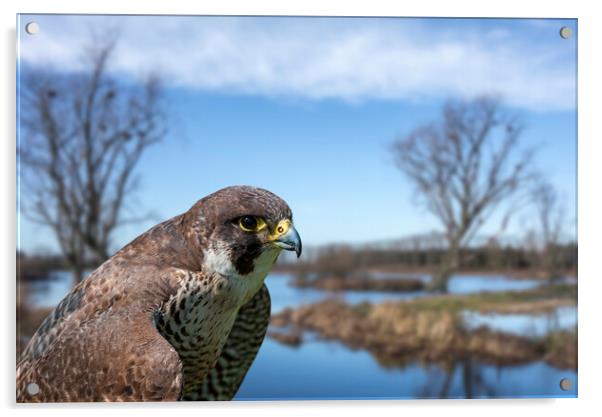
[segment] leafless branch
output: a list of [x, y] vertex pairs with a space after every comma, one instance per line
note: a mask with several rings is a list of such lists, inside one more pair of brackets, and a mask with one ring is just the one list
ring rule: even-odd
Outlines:
[[537, 180], [532, 190], [533, 201], [537, 214], [540, 229], [539, 238], [540, 246], [539, 250], [541, 255], [541, 264], [549, 279], [553, 280], [559, 277], [559, 260], [557, 255], [565, 225], [565, 211], [559, 199], [556, 191], [552, 185], [540, 177]]
[[19, 152], [22, 164], [21, 176], [25, 190], [23, 203], [25, 214], [35, 221], [44, 223], [52, 229], [63, 253], [79, 276], [87, 258], [98, 264], [109, 257], [112, 233], [127, 219], [122, 219], [123, 208], [135, 184], [135, 168], [145, 150], [162, 139], [166, 132], [166, 118], [163, 108], [161, 86], [154, 76], [143, 85], [127, 86], [119, 85], [108, 73], [107, 68], [116, 44], [116, 38], [110, 36], [104, 42], [91, 44], [84, 54], [87, 70], [83, 73], [67, 76], [37, 72], [27, 83], [23, 96], [22, 134]]
[[502, 111], [498, 101], [488, 96], [467, 102], [451, 102], [444, 106], [441, 119], [436, 122], [420, 127], [393, 143], [392, 150], [396, 165], [414, 184], [419, 195], [424, 199], [427, 209], [439, 219], [444, 227], [449, 253], [441, 275], [446, 275], [437, 286], [445, 288], [448, 275], [459, 265], [459, 249], [470, 242], [482, 225], [501, 204], [517, 194], [530, 177], [529, 169], [533, 153], [528, 151], [516, 156], [517, 142], [522, 132], [522, 125], [517, 118]]

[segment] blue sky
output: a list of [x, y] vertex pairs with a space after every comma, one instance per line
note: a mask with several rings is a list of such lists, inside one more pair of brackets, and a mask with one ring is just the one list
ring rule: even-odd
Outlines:
[[[226, 185], [250, 184], [268, 188], [286, 199], [294, 211], [296, 222], [306, 245], [338, 241], [359, 242], [387, 239], [439, 229], [437, 221], [416, 203], [411, 185], [394, 167], [387, 148], [393, 140], [421, 124], [436, 118], [446, 98], [468, 98], [483, 94], [500, 94], [511, 110], [519, 112], [526, 125], [520, 146], [539, 148], [535, 164], [556, 187], [565, 201], [569, 221], [575, 219], [576, 146], [575, 93], [576, 37], [565, 41], [558, 36], [560, 26], [576, 27], [576, 21], [473, 19], [390, 19], [150, 17], [108, 17], [44, 15], [20, 17], [20, 57], [24, 67], [43, 67], [70, 73], [82, 68], [78, 53], [89, 38], [90, 28], [119, 28], [120, 38], [111, 69], [116, 78], [131, 81], [155, 69], [163, 74], [171, 117], [169, 133], [164, 141], [147, 152], [138, 168], [142, 182], [133, 202], [138, 209], [155, 213], [155, 220], [125, 228], [115, 234], [116, 249], [158, 221], [183, 212], [201, 197]], [[21, 217], [21, 247], [30, 251], [55, 248], [51, 233]], [[532, 214], [526, 211], [515, 216], [508, 233], [519, 236], [532, 221]], [[23, 26], [32, 19], [40, 24], [40, 34], [33, 36], [24, 35]], [[484, 232], [497, 230], [496, 216], [484, 226]]]

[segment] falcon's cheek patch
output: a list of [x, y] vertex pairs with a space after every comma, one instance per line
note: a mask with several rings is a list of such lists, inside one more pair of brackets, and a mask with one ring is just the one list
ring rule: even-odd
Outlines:
[[255, 259], [259, 257], [262, 252], [263, 244], [254, 236], [246, 245], [234, 247], [232, 251], [232, 262], [237, 272], [241, 275], [247, 275], [254, 271], [255, 267]]
[[255, 268], [255, 259], [261, 255], [261, 250], [262, 246], [259, 242], [258, 244], [247, 247], [245, 251], [241, 253], [237, 257], [233, 259], [233, 264], [237, 272], [241, 275], [247, 275], [251, 273]]

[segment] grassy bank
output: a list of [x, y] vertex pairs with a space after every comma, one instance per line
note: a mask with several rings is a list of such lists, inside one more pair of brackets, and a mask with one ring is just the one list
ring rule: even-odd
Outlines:
[[419, 298], [403, 303], [404, 306], [417, 311], [444, 311], [456, 313], [462, 310], [472, 310], [487, 313], [498, 313], [507, 314], [516, 313], [533, 314], [549, 312], [559, 307], [576, 304], [577, 294], [577, 286], [564, 284], [537, 287], [534, 289], [521, 291], [490, 292], [460, 295], [441, 295]]
[[383, 364], [390, 366], [401, 366], [414, 361], [442, 362], [447, 363], [459, 360], [475, 359], [485, 363], [500, 365], [520, 364], [538, 360], [543, 360], [559, 368], [576, 369], [576, 333], [563, 331], [538, 338], [531, 338], [493, 331], [484, 327], [473, 330], [465, 330], [459, 313], [464, 310], [541, 313], [562, 305], [575, 304], [575, 289], [570, 286], [554, 286], [523, 292], [512, 292], [457, 296], [437, 296], [402, 302], [388, 302], [373, 304], [350, 305], [338, 300], [329, 300], [294, 309], [288, 309], [272, 317], [272, 327], [286, 327], [292, 334], [308, 330], [315, 332], [321, 337], [340, 341], [349, 347], [368, 350]]

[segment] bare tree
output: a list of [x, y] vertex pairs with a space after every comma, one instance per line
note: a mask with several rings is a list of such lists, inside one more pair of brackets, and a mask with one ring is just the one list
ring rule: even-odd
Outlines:
[[536, 183], [532, 191], [533, 201], [536, 210], [539, 223], [540, 233], [540, 264], [548, 278], [551, 282], [560, 277], [560, 267], [559, 251], [564, 225], [564, 208], [561, 204], [554, 188], [551, 184], [540, 178]]
[[157, 78], [151, 77], [142, 85], [120, 85], [108, 74], [107, 67], [115, 46], [114, 40], [93, 45], [84, 52], [85, 70], [79, 73], [66, 75], [37, 72], [23, 84], [21, 111], [21, 134], [19, 150], [22, 167], [20, 173], [24, 189], [23, 208], [26, 216], [51, 228], [58, 242], [61, 251], [73, 271], [75, 280], [81, 280], [87, 263], [98, 264], [109, 258], [112, 235], [117, 228], [127, 222], [142, 220], [138, 217], [126, 218], [124, 211], [131, 192], [136, 187], [135, 168], [145, 149], [163, 138], [166, 132], [161, 90]]
[[[450, 102], [444, 106], [441, 119], [413, 130], [410, 134], [394, 142], [392, 149], [397, 167], [413, 182], [419, 195], [424, 199], [427, 209], [439, 219], [444, 227], [447, 251], [439, 271], [434, 275], [431, 286], [435, 291], [446, 291], [449, 277], [460, 265], [460, 249], [469, 243], [487, 218], [506, 200], [513, 196], [529, 178], [527, 171], [533, 152], [522, 152], [517, 157], [517, 141], [523, 129], [517, 118], [502, 110], [499, 102], [493, 98], [485, 97], [466, 102]], [[509, 210], [502, 223], [507, 223]]]

